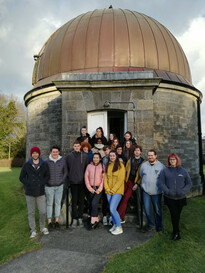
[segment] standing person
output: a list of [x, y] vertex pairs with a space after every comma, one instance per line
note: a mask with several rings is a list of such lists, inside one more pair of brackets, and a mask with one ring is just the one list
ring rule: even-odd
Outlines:
[[87, 139], [90, 144], [92, 143], [90, 135], [87, 133], [87, 128], [88, 127], [84, 126], [81, 128], [80, 135], [76, 140], [80, 142], [80, 143], [86, 140], [84, 139]]
[[84, 176], [85, 170], [89, 162], [88, 156], [80, 150], [81, 146], [80, 142], [76, 141], [75, 141], [73, 145], [74, 150], [67, 155], [66, 160], [68, 171], [68, 179], [71, 187], [72, 201], [72, 217], [73, 221], [72, 224], [72, 228], [76, 228], [78, 223], [80, 228], [84, 226], [83, 221], [84, 197]]
[[[103, 188], [102, 195], [102, 207], [103, 221], [103, 225], [109, 225], [107, 224], [111, 225], [112, 219], [110, 215], [109, 207], [107, 197], [105, 193], [105, 191]], [[103, 164], [105, 167], [106, 168], [109, 158], [109, 154], [111, 150], [111, 147], [107, 145], [105, 145], [103, 149], [105, 153], [105, 157], [103, 159]], [[109, 222], [107, 216], [109, 215]]]
[[58, 221], [59, 219], [61, 206], [61, 202], [63, 193], [63, 185], [67, 177], [67, 168], [65, 160], [60, 155], [60, 148], [57, 146], [53, 146], [50, 151], [50, 153], [49, 157], [46, 161], [49, 167], [50, 178], [46, 184], [45, 190], [46, 194], [47, 215], [48, 223], [48, 229], [51, 230], [53, 229], [52, 219], [53, 211], [53, 202], [55, 205], [55, 228], [58, 229], [60, 228]]
[[181, 161], [177, 154], [173, 153], [168, 156], [167, 163], [167, 167], [161, 172], [159, 180], [159, 185], [164, 193], [164, 201], [170, 211], [173, 230], [173, 234], [171, 240], [175, 241], [181, 239], [180, 234], [179, 226], [180, 216], [183, 206], [187, 205], [186, 198], [186, 193], [191, 189], [192, 183], [189, 175], [185, 169], [181, 167]]
[[89, 163], [92, 162], [93, 157], [93, 153], [91, 149], [91, 145], [87, 142], [83, 142], [85, 141], [81, 142], [81, 151], [82, 151], [87, 155], [89, 159]]
[[118, 144], [120, 145], [117, 145], [116, 150], [119, 160], [122, 161], [125, 166], [126, 166], [127, 161], [124, 155], [123, 154], [123, 150], [122, 145]]
[[40, 231], [45, 235], [49, 234], [48, 230], [45, 226], [46, 214], [46, 208], [45, 189], [45, 185], [49, 179], [49, 171], [47, 163], [40, 158], [40, 149], [36, 146], [31, 148], [30, 153], [31, 157], [23, 166], [20, 175], [19, 179], [24, 185], [26, 200], [27, 204], [28, 214], [29, 225], [31, 232], [30, 238], [33, 238], [37, 236], [35, 218], [35, 204], [37, 203], [40, 218], [39, 216]]
[[127, 203], [130, 198], [135, 190], [137, 189], [137, 183], [139, 184], [140, 177], [139, 176], [139, 169], [144, 160], [141, 156], [142, 151], [142, 147], [138, 145], [136, 145], [134, 149], [134, 157], [130, 159], [129, 160], [126, 165], [126, 173], [125, 182], [124, 195], [120, 203], [118, 208], [118, 212], [120, 216], [121, 220], [121, 223], [125, 223], [125, 214], [127, 206]]
[[136, 145], [136, 141], [135, 140], [132, 136], [132, 133], [129, 131], [127, 131], [124, 135], [123, 146], [124, 148], [126, 141], [130, 140], [132, 144], [132, 145]]
[[125, 146], [123, 148], [123, 153], [127, 161], [132, 157], [133, 157], [133, 146], [131, 140], [127, 140], [125, 143]]
[[118, 138], [116, 136], [113, 140], [113, 142], [111, 146], [112, 151], [113, 150], [116, 150], [116, 148], [120, 143]]
[[96, 130], [96, 134], [94, 134], [94, 136], [92, 138], [92, 145], [93, 147], [95, 143], [96, 144], [99, 138], [101, 139], [102, 143], [102, 144], [107, 145], [107, 140], [105, 136], [104, 137], [104, 133], [102, 127], [98, 127]]
[[[160, 173], [165, 167], [161, 162], [157, 160], [157, 156], [156, 151], [152, 149], [148, 151], [148, 159], [149, 160], [144, 163], [143, 163], [140, 169], [140, 176], [142, 179], [141, 184], [143, 191], [143, 202], [146, 216], [148, 221], [147, 226], [147, 230], [153, 230], [155, 227], [157, 232], [164, 230], [163, 229], [163, 227], [161, 205], [162, 190], [160, 189], [158, 184], [159, 178]], [[154, 215], [153, 212], [153, 208], [154, 210]]]
[[111, 150], [109, 155], [109, 159], [106, 170], [104, 182], [105, 193], [106, 193], [109, 205], [113, 223], [113, 227], [109, 230], [113, 235], [117, 235], [123, 233], [119, 214], [117, 210], [118, 205], [124, 193], [125, 168], [123, 163], [119, 161], [116, 151], [112, 150]]
[[107, 144], [110, 146], [112, 145], [113, 141], [116, 136], [116, 134], [114, 133], [110, 133], [109, 135], [109, 139]]
[[102, 162], [102, 159], [100, 153], [94, 153], [93, 156], [93, 161], [87, 166], [85, 174], [85, 183], [87, 188], [90, 193], [91, 213], [90, 212], [91, 218], [91, 228], [95, 229], [98, 225], [99, 224], [98, 211], [98, 207], [99, 201], [101, 197], [104, 183], [104, 178], [105, 168]]
[[92, 151], [93, 155], [95, 153], [100, 153], [102, 158], [106, 157], [105, 156], [105, 152], [103, 148], [104, 148], [104, 144], [102, 144], [102, 140], [103, 139], [99, 138], [97, 139], [97, 143], [94, 144], [94, 146], [91, 151]]

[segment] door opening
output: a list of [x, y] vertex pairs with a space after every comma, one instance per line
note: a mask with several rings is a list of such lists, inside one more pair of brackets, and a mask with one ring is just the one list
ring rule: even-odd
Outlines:
[[126, 127], [127, 122], [126, 118], [126, 114], [125, 112], [115, 111], [108, 111], [108, 139], [109, 137], [109, 133], [115, 133], [117, 137], [120, 141], [121, 144], [123, 141], [124, 133], [126, 129], [127, 125]]

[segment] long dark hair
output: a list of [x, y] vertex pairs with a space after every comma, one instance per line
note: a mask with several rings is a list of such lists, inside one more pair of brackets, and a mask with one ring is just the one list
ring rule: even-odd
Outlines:
[[[100, 153], [99, 152], [95, 152], [93, 155], [93, 159], [94, 157], [94, 155], [98, 155], [100, 159], [99, 165], [100, 163], [102, 167], [102, 173], [104, 173], [104, 166], [102, 161], [102, 157]], [[92, 161], [94, 164], [93, 160]]]
[[111, 150], [109, 154], [109, 158], [106, 166], [106, 171], [107, 173], [109, 163], [111, 162], [110, 159], [110, 154], [113, 153], [116, 155], [116, 160], [115, 160], [112, 172], [116, 172], [117, 170], [121, 168], [121, 165], [116, 151], [115, 150]]

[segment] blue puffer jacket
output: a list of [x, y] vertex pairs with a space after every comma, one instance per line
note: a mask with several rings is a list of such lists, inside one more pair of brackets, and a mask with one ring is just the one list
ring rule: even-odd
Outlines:
[[191, 189], [192, 183], [189, 175], [185, 169], [180, 166], [178, 167], [168, 167], [163, 170], [160, 175], [159, 180], [159, 186], [164, 193], [165, 196], [171, 199], [176, 199], [174, 200], [182, 199], [186, 197], [186, 193]]

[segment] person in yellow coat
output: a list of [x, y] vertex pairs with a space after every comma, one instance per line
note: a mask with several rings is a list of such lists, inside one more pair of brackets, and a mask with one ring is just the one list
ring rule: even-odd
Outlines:
[[119, 214], [117, 210], [118, 205], [124, 193], [125, 168], [123, 163], [119, 161], [116, 151], [112, 150], [111, 150], [109, 154], [109, 159], [107, 165], [104, 182], [104, 186], [105, 192], [106, 193], [109, 205], [113, 223], [113, 227], [109, 230], [113, 235], [117, 235], [123, 233]]

